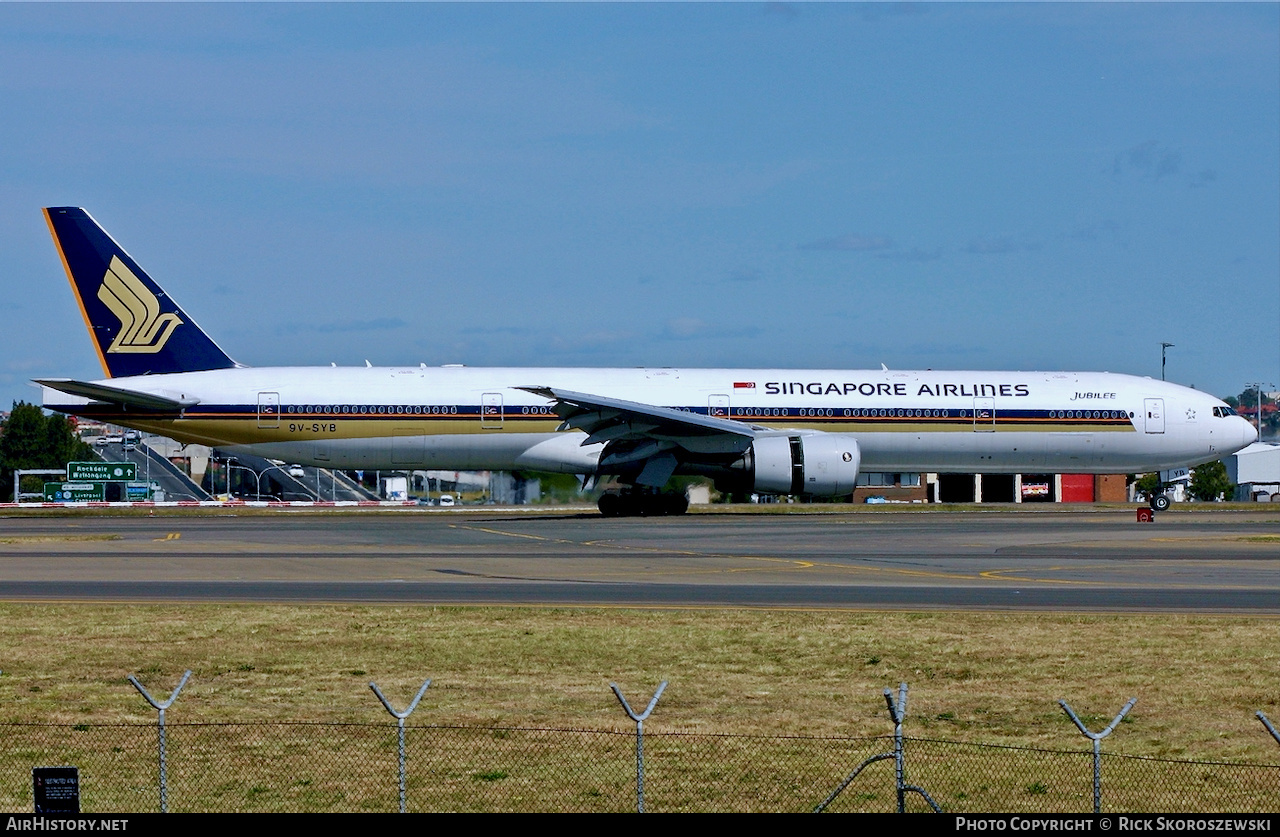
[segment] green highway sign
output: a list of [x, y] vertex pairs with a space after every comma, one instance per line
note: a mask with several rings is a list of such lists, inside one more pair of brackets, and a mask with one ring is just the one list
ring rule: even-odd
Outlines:
[[67, 467], [67, 479], [71, 482], [109, 481], [137, 481], [137, 464], [130, 462], [68, 462]]
[[103, 501], [105, 497], [105, 484], [100, 482], [45, 482], [44, 487], [44, 497], [46, 502], [72, 502]]

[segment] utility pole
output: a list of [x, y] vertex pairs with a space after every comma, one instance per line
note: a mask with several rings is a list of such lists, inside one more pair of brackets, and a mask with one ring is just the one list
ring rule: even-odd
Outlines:
[[1161, 380], [1164, 381], [1165, 379], [1166, 354], [1167, 348], [1175, 346], [1174, 344], [1167, 342], [1161, 342]]
[[1276, 386], [1273, 383], [1257, 381], [1258, 382], [1246, 382], [1246, 388], [1254, 388], [1256, 396], [1256, 413], [1258, 433], [1258, 441], [1262, 440], [1263, 427], [1262, 420], [1262, 410], [1263, 386]]

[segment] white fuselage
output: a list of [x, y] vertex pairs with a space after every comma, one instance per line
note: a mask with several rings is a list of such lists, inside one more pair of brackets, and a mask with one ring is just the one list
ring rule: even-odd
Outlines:
[[776, 430], [843, 433], [856, 435], [863, 472], [1046, 472], [1133, 473], [1188, 466], [1227, 456], [1256, 439], [1254, 428], [1211, 395], [1161, 381], [1111, 373], [935, 371], [398, 367], [285, 367], [232, 369], [107, 379], [102, 384], [196, 403], [174, 418], [104, 406], [45, 387], [45, 406], [68, 413], [92, 416], [188, 442], [248, 451], [275, 459], [338, 468], [532, 469], [572, 473], [593, 473], [603, 445], [582, 445], [583, 433], [563, 430], [547, 399], [516, 387], [553, 387], [734, 420]]

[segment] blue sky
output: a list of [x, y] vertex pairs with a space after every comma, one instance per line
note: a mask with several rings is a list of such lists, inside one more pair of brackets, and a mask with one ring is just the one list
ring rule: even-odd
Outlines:
[[362, 364], [753, 366], [1107, 370], [1159, 376], [1160, 341], [1170, 341], [1168, 378], [1225, 396], [1256, 380], [1280, 384], [1280, 4], [1013, 4], [820, 4], [0, 5], [0, 245], [8, 270], [0, 289], [0, 403], [39, 397], [25, 382], [36, 376], [100, 377], [101, 373], [38, 208], [48, 205], [85, 206], [234, 358], [249, 365]]

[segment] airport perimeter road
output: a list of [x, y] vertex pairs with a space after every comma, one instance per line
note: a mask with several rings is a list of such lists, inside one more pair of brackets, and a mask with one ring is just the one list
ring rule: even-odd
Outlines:
[[0, 599], [593, 604], [665, 606], [696, 605], [885, 608], [1018, 608], [1060, 610], [1178, 610], [1280, 612], [1280, 508], [1254, 511], [1183, 511], [1162, 515], [1155, 524], [1136, 524], [1132, 510], [1036, 511], [917, 511], [809, 515], [703, 514], [663, 519], [604, 519], [595, 515], [539, 516], [495, 513], [295, 514], [228, 516], [11, 518], [0, 522]]

